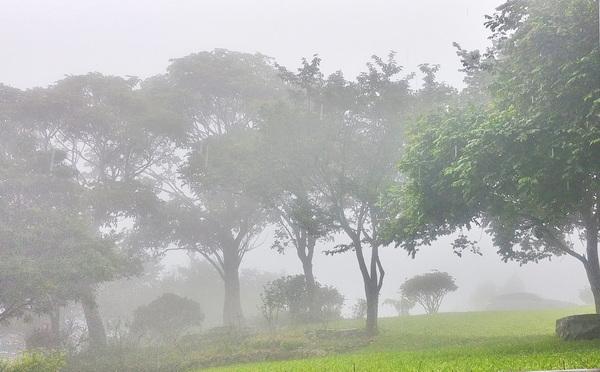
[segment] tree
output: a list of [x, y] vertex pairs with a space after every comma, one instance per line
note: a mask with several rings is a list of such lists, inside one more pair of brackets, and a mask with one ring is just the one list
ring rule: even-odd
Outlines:
[[211, 264], [223, 279], [225, 294], [223, 309], [223, 323], [227, 326], [240, 326], [244, 320], [240, 299], [239, 267], [246, 252], [253, 247], [253, 240], [261, 230], [267, 218], [266, 210], [257, 199], [253, 198], [266, 176], [259, 165], [261, 154], [255, 128], [260, 108], [276, 96], [278, 83], [274, 68], [266, 56], [240, 53], [219, 49], [213, 51], [194, 54], [173, 61], [166, 75], [153, 78], [145, 84], [145, 89], [155, 102], [162, 102], [166, 112], [172, 113], [171, 120], [163, 124], [163, 130], [169, 134], [171, 157], [153, 174], [165, 202], [164, 218], [153, 218], [143, 233], [155, 237], [155, 245], [163, 250], [180, 249], [199, 254]]
[[[598, 234], [600, 223], [600, 181], [600, 127], [597, 122], [600, 111], [600, 60], [598, 43], [597, 2], [585, 0], [548, 1], [508, 1], [486, 22], [494, 41], [490, 105], [482, 104], [452, 108], [420, 122], [413, 132], [411, 143], [400, 166], [406, 177], [395, 205], [390, 214], [396, 241], [411, 251], [441, 235], [449, 234], [460, 228], [480, 225], [491, 234], [503, 260], [514, 260], [521, 263], [534, 262], [555, 256], [570, 255], [583, 263], [596, 301], [596, 311], [600, 312], [600, 268], [598, 260]], [[474, 245], [463, 234], [456, 243], [458, 250]], [[573, 236], [585, 243], [585, 252], [579, 252], [571, 242]]]
[[271, 181], [262, 188], [259, 197], [273, 211], [276, 228], [273, 247], [281, 254], [289, 247], [293, 247], [301, 263], [304, 276], [311, 295], [310, 302], [315, 316], [318, 312], [316, 301], [316, 282], [313, 271], [313, 260], [316, 244], [319, 240], [328, 241], [335, 230], [332, 221], [325, 210], [326, 204], [319, 192], [319, 184], [316, 176], [318, 172], [319, 156], [323, 143], [320, 134], [321, 123], [315, 120], [311, 112], [323, 88], [324, 83], [322, 74], [319, 68], [320, 58], [314, 56], [310, 63], [306, 59], [302, 59], [302, 66], [295, 74], [288, 71], [282, 66], [277, 65], [282, 80], [287, 84], [289, 99], [270, 106], [262, 112], [259, 127], [264, 151], [269, 151], [266, 160], [266, 167], [269, 171]]
[[291, 101], [295, 102], [297, 113], [294, 120], [300, 128], [292, 133], [308, 132], [303, 150], [312, 149], [311, 157], [299, 156], [300, 160], [308, 159], [310, 178], [306, 178], [314, 188], [310, 190], [312, 205], [324, 214], [325, 232], [342, 232], [348, 240], [325, 253], [334, 254], [351, 251], [355, 253], [365, 290], [365, 297], [368, 304], [366, 329], [371, 334], [377, 333], [379, 294], [383, 284], [384, 270], [378, 252], [385, 244], [382, 231], [385, 222], [379, 198], [394, 182], [398, 175], [396, 163], [400, 156], [404, 139], [404, 126], [416, 115], [429, 109], [429, 104], [443, 105], [442, 97], [449, 97], [453, 91], [443, 84], [436, 83], [434, 78], [435, 68], [427, 65], [421, 66], [427, 77], [423, 89], [416, 92], [410, 89], [411, 74], [402, 78], [397, 77], [402, 69], [396, 62], [392, 52], [386, 61], [376, 56], [367, 65], [367, 71], [359, 75], [355, 81], [347, 81], [339, 70], [324, 80], [319, 68], [320, 60], [316, 56], [310, 63], [304, 59], [302, 66], [295, 74], [280, 68], [280, 72], [289, 86], [293, 88]]
[[134, 312], [131, 328], [132, 333], [141, 337], [145, 336], [155, 341], [173, 342], [184, 332], [194, 327], [200, 327], [204, 319], [204, 315], [199, 304], [193, 300], [170, 293], [165, 293], [148, 304], [137, 308]]
[[[106, 267], [105, 271], [113, 273], [107, 280], [135, 273], [139, 268], [138, 252], [131, 250], [125, 242], [126, 235], [121, 222], [126, 221], [130, 224], [141, 214], [150, 213], [155, 200], [151, 184], [145, 173], [161, 156], [163, 138], [152, 131], [154, 121], [149, 116], [151, 106], [138, 89], [139, 80], [135, 78], [124, 79], [93, 73], [80, 76], [70, 76], [45, 89], [35, 89], [28, 92], [22, 104], [20, 115], [22, 122], [31, 126], [40, 140], [40, 146], [54, 155], [57, 150], [64, 154], [64, 162], [72, 171], [79, 186], [85, 190], [86, 207], [90, 212], [98, 234], [118, 243], [124, 257], [128, 258], [129, 265]], [[87, 283], [83, 280], [79, 299], [83, 308], [92, 347], [106, 345], [106, 331], [95, 298], [97, 281]], [[109, 266], [115, 263], [110, 261], [102, 261]]]
[[366, 300], [361, 298], [356, 301], [352, 308], [352, 318], [355, 319], [364, 319], [367, 315], [367, 309], [368, 305]]
[[[85, 294], [85, 283], [95, 284], [110, 279], [123, 265], [123, 257], [116, 251], [113, 240], [101, 236], [95, 231], [92, 216], [86, 201], [87, 191], [76, 182], [75, 175], [65, 162], [65, 153], [51, 147], [40, 137], [38, 129], [22, 119], [20, 111], [24, 94], [15, 90], [2, 90], [0, 105], [10, 106], [2, 113], [11, 114], [2, 118], [0, 141], [0, 213], [1, 217], [0, 239], [2, 243], [0, 251], [0, 319], [5, 320], [32, 312], [51, 314], [51, 333], [56, 340], [60, 334], [59, 323], [59, 309], [69, 301], [78, 300]], [[8, 97], [19, 98], [9, 102]]]
[[418, 275], [406, 280], [401, 286], [400, 291], [403, 297], [412, 302], [417, 303], [422, 306], [425, 311], [429, 314], [437, 313], [442, 301], [447, 294], [458, 289], [454, 281], [454, 278], [447, 273], [434, 271], [434, 272]]
[[389, 305], [393, 306], [399, 316], [406, 316], [410, 315], [410, 311], [415, 305], [414, 301], [402, 295], [400, 299], [392, 299], [388, 298], [382, 303], [385, 305]]

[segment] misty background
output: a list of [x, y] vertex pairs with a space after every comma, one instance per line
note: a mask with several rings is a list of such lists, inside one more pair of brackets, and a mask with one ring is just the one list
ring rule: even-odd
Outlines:
[[[385, 55], [391, 50], [398, 51], [397, 59], [407, 72], [416, 71], [418, 63], [440, 63], [439, 79], [458, 88], [462, 87], [462, 75], [452, 42], [457, 41], [463, 48], [484, 50], [489, 43], [483, 26], [484, 14], [490, 14], [501, 1], [496, 0], [424, 1], [288, 1], [266, 0], [251, 2], [226, 0], [222, 1], [62, 1], [0, 0], [0, 81], [21, 89], [48, 85], [68, 74], [82, 74], [92, 71], [121, 76], [134, 75], [144, 78], [164, 72], [169, 60], [199, 51], [223, 48], [244, 52], [262, 52], [288, 68], [297, 66], [301, 58], [318, 54], [323, 60], [322, 69], [326, 74], [342, 68], [347, 77], [358, 75], [371, 55]], [[484, 232], [474, 229], [468, 234], [481, 239], [482, 256], [467, 254], [460, 258], [453, 254], [450, 247], [451, 237], [437, 241], [431, 247], [423, 247], [413, 260], [402, 250], [388, 247], [380, 252], [387, 272], [380, 299], [397, 297], [398, 286], [407, 278], [434, 269], [447, 272], [455, 277], [459, 290], [448, 296], [441, 311], [462, 311], [474, 308], [472, 298], [481, 288], [497, 287], [498, 293], [532, 292], [546, 298], [579, 303], [579, 291], [586, 286], [585, 273], [577, 261], [568, 256], [525, 266], [501, 261]], [[319, 281], [337, 287], [346, 297], [348, 307], [364, 295], [361, 277], [352, 251], [333, 257], [320, 253], [336, 243], [318, 243], [314, 260], [314, 272]], [[258, 240], [259, 246], [246, 255], [241, 268], [277, 274], [294, 274], [303, 272], [300, 263], [292, 250], [281, 256], [271, 249], [272, 231], [267, 230]], [[171, 272], [190, 262], [186, 254], [170, 253], [165, 260], [165, 269]], [[381, 306], [382, 316], [395, 314], [392, 308]]]

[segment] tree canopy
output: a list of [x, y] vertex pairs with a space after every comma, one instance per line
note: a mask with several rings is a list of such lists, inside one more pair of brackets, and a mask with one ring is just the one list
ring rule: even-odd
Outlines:
[[[600, 224], [599, 194], [600, 152], [600, 62], [596, 2], [585, 0], [550, 1], [508, 1], [485, 23], [492, 33], [494, 48], [487, 52], [485, 67], [490, 83], [486, 85], [492, 101], [470, 99], [465, 95], [465, 103], [428, 116], [412, 127], [411, 141], [399, 166], [406, 180], [392, 192], [396, 201], [390, 204], [390, 237], [413, 253], [418, 246], [460, 229], [479, 225], [491, 233], [502, 259], [524, 263], [560, 255], [571, 255], [583, 263], [600, 307], [600, 267], [598, 263], [598, 231]], [[466, 68], [479, 69], [468, 82], [472, 87], [483, 80], [481, 55], [458, 51]], [[585, 253], [578, 252], [571, 242], [571, 236], [580, 237], [586, 244]], [[474, 244], [461, 234], [455, 245], [458, 251]], [[467, 56], [479, 61], [468, 61]]]

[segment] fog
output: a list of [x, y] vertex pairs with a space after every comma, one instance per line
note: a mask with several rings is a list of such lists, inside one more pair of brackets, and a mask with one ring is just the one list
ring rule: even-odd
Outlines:
[[[550, 52], [535, 38], [529, 40], [540, 62], [563, 64], [529, 72], [523, 60], [518, 30], [531, 18], [558, 11], [548, 1], [532, 0], [537, 5], [503, 13], [502, 0], [351, 0], [256, 0], [104, 0], [0, 0], [0, 215], [0, 254], [5, 263], [0, 270], [0, 352], [14, 357], [3, 338], [20, 337], [17, 349], [36, 349], [26, 335], [50, 332], [58, 341], [62, 327], [71, 332], [53, 349], [66, 350], [68, 370], [93, 370], [99, 362], [84, 353], [118, 346], [120, 352], [131, 346], [137, 363], [147, 355], [157, 358], [157, 372], [172, 368], [168, 349], [148, 349], [169, 344], [206, 352], [190, 369], [246, 361], [299, 358], [305, 354], [260, 354], [250, 357], [211, 356], [212, 349], [227, 349], [238, 338], [259, 344], [277, 338], [276, 331], [302, 323], [307, 344], [312, 332], [334, 329], [355, 331], [359, 320], [368, 338], [378, 335], [378, 319], [408, 315], [384, 301], [408, 299], [401, 285], [428, 273], [448, 273], [455, 279], [439, 308], [441, 313], [574, 307], [586, 305], [581, 291], [592, 291], [600, 310], [600, 285], [589, 287], [595, 263], [589, 247], [600, 224], [597, 164], [597, 104], [581, 115], [599, 93], [594, 78], [567, 69], [575, 65], [594, 71], [594, 58], [582, 57], [571, 39], [548, 38]], [[173, 334], [169, 328], [152, 331], [151, 305], [181, 309], [189, 323]], [[534, 137], [573, 106], [573, 127], [589, 130], [551, 139]], [[528, 130], [516, 134], [501, 125], [510, 114]], [[421, 301], [410, 299], [410, 315], [431, 313]], [[551, 53], [562, 48], [580, 63], [572, 64]], [[301, 301], [288, 293], [302, 277]], [[329, 344], [307, 356], [327, 356]], [[510, 296], [530, 296], [513, 307]], [[587, 41], [595, 27], [580, 28]], [[574, 89], [560, 96], [545, 90]], [[584, 7], [586, 0], [566, 0]], [[584, 160], [567, 158], [590, 153]]]
[[[472, 297], [477, 289], [486, 284], [493, 283], [497, 288], [499, 293], [532, 292], [546, 298], [581, 304], [579, 293], [587, 284], [587, 279], [578, 262], [570, 257], [557, 257], [549, 261], [520, 265], [514, 262], [501, 262], [489, 238], [484, 235], [481, 241], [482, 255], [468, 253], [461, 257], [456, 256], [450, 249], [452, 238], [443, 238], [428, 247], [423, 247], [413, 260], [402, 249], [387, 247], [381, 252], [385, 262], [386, 276], [382, 290], [382, 299], [398, 297], [399, 287], [406, 279], [418, 274], [434, 270], [445, 271], [455, 276], [459, 290], [450, 294], [442, 305], [441, 311], [464, 311], [476, 309], [477, 305], [472, 302]], [[349, 306], [359, 298], [364, 298], [364, 291], [360, 284], [361, 279], [353, 253], [349, 252], [338, 256], [326, 256], [321, 253], [315, 254], [315, 275], [323, 282], [333, 285], [341, 290], [347, 298]], [[297, 258], [292, 252], [280, 256], [268, 251], [257, 249], [248, 253], [244, 267], [276, 272], [283, 270], [291, 274], [301, 273], [302, 269]], [[391, 316], [395, 314], [395, 309], [385, 306], [381, 308], [383, 315]], [[475, 231], [472, 235], [479, 237], [482, 233]], [[320, 245], [326, 249], [328, 245]]]
[[[372, 54], [385, 55], [391, 50], [397, 51], [398, 62], [407, 71], [416, 71], [418, 63], [440, 63], [439, 79], [461, 88], [463, 76], [452, 42], [458, 42], [467, 49], [485, 49], [490, 44], [481, 21], [501, 2], [497, 0], [444, 2], [436, 0], [415, 1], [290, 1], [262, 0], [258, 2], [228, 1], [63, 1], [1, 0], [0, 5], [0, 43], [3, 57], [0, 61], [0, 82], [22, 89], [49, 85], [65, 76], [97, 71], [108, 75], [149, 77], [163, 72], [171, 59], [197, 51], [221, 48], [245, 52], [259, 52], [274, 58], [280, 64], [291, 67], [296, 66], [300, 58], [317, 54], [323, 58], [322, 70], [328, 74], [341, 68], [348, 77], [357, 75]], [[579, 290], [586, 285], [585, 274], [570, 257], [559, 257], [550, 262], [525, 265], [500, 262], [488, 238], [482, 241], [483, 256], [468, 254], [459, 259], [449, 248], [450, 238], [423, 248], [413, 260], [400, 250], [388, 246], [382, 253], [386, 263], [386, 279], [381, 298], [394, 297], [402, 281], [418, 273], [435, 269], [452, 273], [456, 277], [460, 290], [449, 297], [442, 309], [446, 311], [463, 311], [469, 309], [469, 297], [481, 282], [491, 282], [500, 287], [512, 277], [519, 277], [526, 286], [522, 289], [548, 297], [577, 303]], [[321, 281], [338, 287], [351, 302], [364, 296], [356, 263], [352, 253], [330, 258], [319, 252], [315, 256], [315, 273]], [[266, 232], [262, 246], [251, 251], [243, 262], [243, 267], [273, 272], [301, 273], [299, 262], [293, 253], [278, 255], [269, 249], [271, 236]], [[172, 254], [166, 259], [167, 267], [185, 265], [188, 257], [183, 254]], [[385, 309], [384, 314], [391, 314], [392, 309]]]
[[436, 0], [414, 1], [290, 1], [264, 0], [253, 2], [227, 0], [223, 1], [112, 1], [13, 1], [1, 0], [0, 5], [0, 41], [3, 57], [0, 63], [0, 82], [20, 88], [48, 85], [68, 74], [82, 74], [92, 71], [121, 76], [133, 75], [144, 78], [163, 72], [171, 59], [199, 51], [221, 48], [245, 52], [259, 52], [275, 58], [280, 64], [291, 67], [297, 65], [301, 57], [310, 57], [317, 52], [323, 59], [323, 69], [327, 74], [342, 68], [347, 76], [355, 76], [364, 69], [364, 64], [373, 54], [385, 55], [391, 50], [398, 51], [398, 63], [413, 72], [419, 63], [436, 63], [442, 66], [439, 77], [455, 86], [462, 85], [462, 77], [457, 71], [460, 65], [452, 45], [456, 40], [466, 49], [484, 49], [489, 44], [483, 25], [483, 16], [490, 13], [501, 2], [497, 0], [474, 1], [462, 0], [450, 3]]

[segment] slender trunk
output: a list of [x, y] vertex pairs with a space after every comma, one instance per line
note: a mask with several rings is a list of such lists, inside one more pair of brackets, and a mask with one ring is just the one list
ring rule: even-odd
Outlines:
[[224, 250], [223, 269], [224, 290], [225, 294], [224, 298], [223, 319], [224, 326], [233, 327], [239, 327], [243, 325], [244, 319], [241, 305], [240, 292], [239, 267], [239, 258], [237, 253], [237, 249], [229, 249]]
[[316, 283], [313, 272], [313, 267], [312, 262], [308, 260], [303, 260], [305, 261], [302, 261], [304, 277], [305, 277], [307, 287], [311, 290], [315, 288], [316, 284]]
[[312, 260], [316, 239], [305, 236], [298, 240], [297, 254], [302, 264], [304, 276], [309, 297], [309, 309], [310, 317], [314, 320], [318, 318], [318, 313], [320, 309], [318, 307], [316, 295], [316, 282], [313, 271], [313, 265]]
[[362, 246], [360, 242], [356, 241], [354, 244], [356, 254], [363, 279], [365, 291], [365, 295], [367, 304], [367, 310], [366, 331], [367, 335], [372, 336], [378, 334], [378, 313], [379, 295], [381, 287], [380, 285], [383, 278], [383, 271], [378, 272], [378, 262], [379, 260], [377, 247], [372, 247], [371, 254], [370, 271], [367, 266], [364, 258]]
[[86, 295], [81, 298], [81, 302], [87, 327], [89, 339], [89, 345], [91, 349], [103, 348], [107, 344], [105, 328], [96, 302], [94, 291], [90, 289]]

